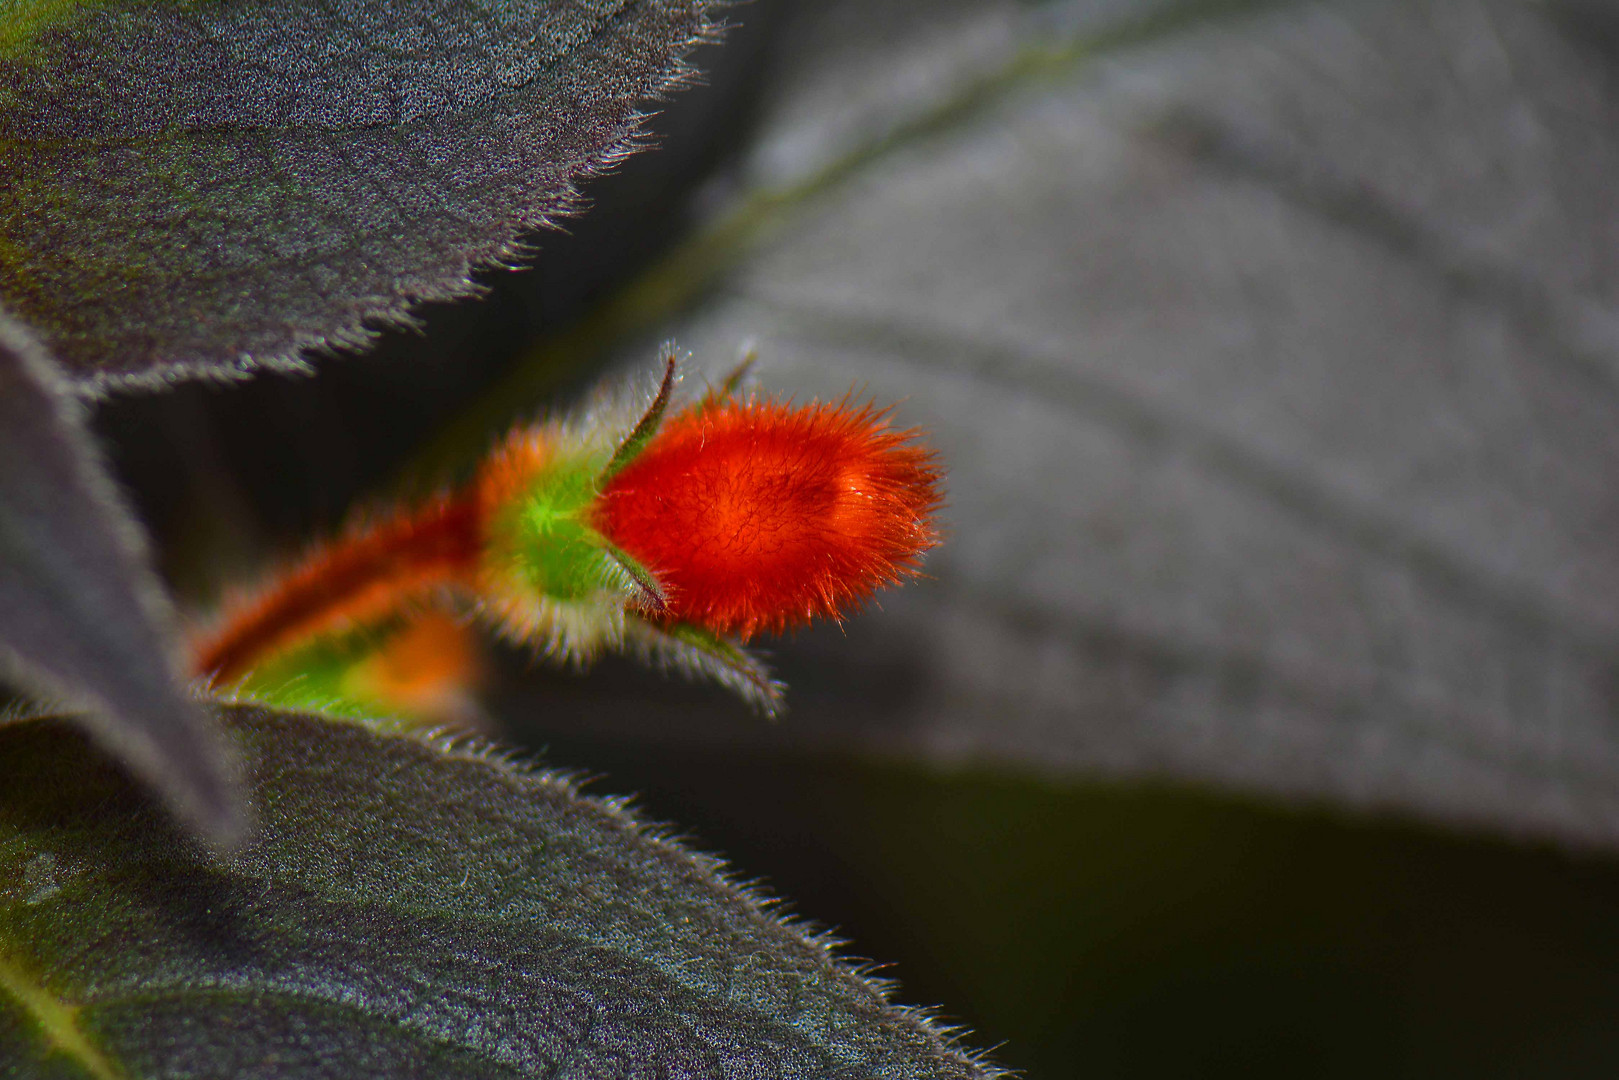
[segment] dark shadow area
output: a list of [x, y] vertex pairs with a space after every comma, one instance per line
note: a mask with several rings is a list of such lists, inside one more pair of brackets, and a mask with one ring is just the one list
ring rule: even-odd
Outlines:
[[1619, 868], [1608, 861], [1313, 810], [1275, 809], [1245, 800], [1161, 786], [1049, 785], [978, 771], [943, 776], [879, 763], [662, 744], [652, 751], [537, 715], [524, 733], [549, 762], [589, 766], [598, 793], [636, 792], [641, 813], [673, 823], [701, 848], [723, 853], [737, 868], [851, 942], [852, 954], [879, 957], [907, 1003], [947, 1003], [947, 1017], [969, 1025], [975, 1045], [998, 1045], [997, 1059], [1032, 1078], [1477, 1077], [1603, 1077], [1619, 1068], [1609, 1017], [1619, 1001]]

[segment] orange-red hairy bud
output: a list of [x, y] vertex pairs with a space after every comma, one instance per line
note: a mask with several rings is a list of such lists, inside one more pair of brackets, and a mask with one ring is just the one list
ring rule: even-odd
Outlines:
[[625, 650], [657, 664], [721, 681], [768, 714], [780, 709], [783, 687], [743, 645], [757, 633], [786, 631], [820, 618], [839, 619], [878, 590], [918, 574], [921, 556], [935, 544], [941, 471], [914, 431], [891, 428], [889, 411], [848, 402], [801, 406], [733, 394], [745, 367], [697, 403], [673, 408], [678, 373], [671, 352], [655, 394], [633, 425], [621, 414], [521, 428], [503, 441], [471, 481], [419, 506], [397, 506], [321, 546], [228, 610], [224, 619], [194, 643], [193, 669], [203, 680], [283, 704], [382, 707], [404, 714], [464, 713], [475, 673], [467, 622], [474, 619], [555, 659], [584, 663], [605, 649]]
[[652, 572], [667, 593], [667, 619], [695, 624], [745, 641], [761, 631], [778, 632], [849, 612], [878, 589], [917, 574], [922, 554], [938, 542], [933, 516], [940, 502], [940, 474], [931, 452], [917, 443], [915, 431], [891, 429], [888, 411], [842, 403], [796, 407], [775, 401], [725, 399], [696, 405], [668, 419], [640, 454], [606, 483], [595, 509], [595, 528]]

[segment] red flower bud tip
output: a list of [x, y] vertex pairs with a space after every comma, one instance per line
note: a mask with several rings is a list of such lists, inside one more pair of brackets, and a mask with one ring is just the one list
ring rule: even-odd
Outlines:
[[843, 403], [795, 407], [775, 401], [724, 399], [697, 404], [668, 419], [643, 451], [607, 482], [593, 512], [596, 530], [655, 574], [668, 596], [667, 620], [694, 624], [744, 641], [761, 631], [780, 632], [822, 617], [835, 619], [879, 588], [918, 574], [922, 554], [938, 542], [933, 515], [939, 505], [941, 475], [931, 451], [915, 442], [916, 432], [889, 428], [889, 411]]

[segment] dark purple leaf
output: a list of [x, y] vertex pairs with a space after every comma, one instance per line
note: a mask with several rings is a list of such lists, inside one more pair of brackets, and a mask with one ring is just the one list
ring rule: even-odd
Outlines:
[[[188, 820], [219, 841], [230, 841], [242, 828], [242, 813], [225, 755], [202, 712], [184, 690], [171, 654], [171, 612], [147, 561], [141, 535], [82, 432], [78, 406], [36, 342], [19, 325], [0, 314], [0, 658], [7, 673], [38, 694], [84, 709], [84, 720], [99, 740], [139, 775], [153, 783]], [[10, 790], [23, 779], [0, 768], [0, 786]]]
[[629, 151], [640, 107], [684, 77], [683, 54], [713, 30], [709, 0], [523, 1], [511, 3], [337, 2], [110, 0], [8, 7], [0, 31], [0, 300], [35, 327], [71, 376], [101, 385], [182, 373], [226, 373], [293, 364], [306, 348], [361, 342], [369, 325], [401, 322], [413, 301], [468, 295], [471, 269], [520, 257], [519, 235], [575, 208], [575, 183]]
[[237, 708], [221, 715], [239, 743], [262, 828], [248, 846], [228, 857], [211, 857], [166, 826], [139, 791], [99, 764], [63, 724], [35, 720], [0, 729], [0, 766], [9, 777], [0, 823], [0, 1061], [35, 1068], [69, 1059], [94, 1077], [273, 1077], [279, 1080], [358, 1077], [757, 1080], [988, 1080], [999, 1072], [958, 1049], [922, 1016], [889, 1003], [885, 989], [725, 877], [720, 866], [641, 824], [616, 803], [582, 796], [568, 781], [482, 753], [378, 734], [358, 724]]

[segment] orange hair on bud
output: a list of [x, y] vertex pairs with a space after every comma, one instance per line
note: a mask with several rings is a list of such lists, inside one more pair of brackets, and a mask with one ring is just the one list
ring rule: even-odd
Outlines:
[[881, 588], [917, 574], [922, 554], [938, 542], [933, 516], [940, 502], [940, 474], [931, 451], [915, 443], [916, 432], [889, 428], [890, 411], [841, 403], [798, 407], [768, 400], [718, 399], [695, 405], [668, 419], [642, 452], [605, 484], [593, 516], [598, 532], [653, 572], [669, 594], [668, 621], [692, 623], [744, 641], [761, 631], [780, 632], [822, 617], [835, 619]]
[[354, 531], [335, 542], [315, 548], [306, 559], [256, 595], [232, 605], [225, 621], [193, 643], [192, 670], [215, 686], [227, 686], [282, 649], [333, 630], [363, 624], [395, 612], [402, 602], [445, 584], [466, 581], [475, 571], [482, 543], [481, 507], [466, 498], [442, 498], [416, 510], [401, 510]]

